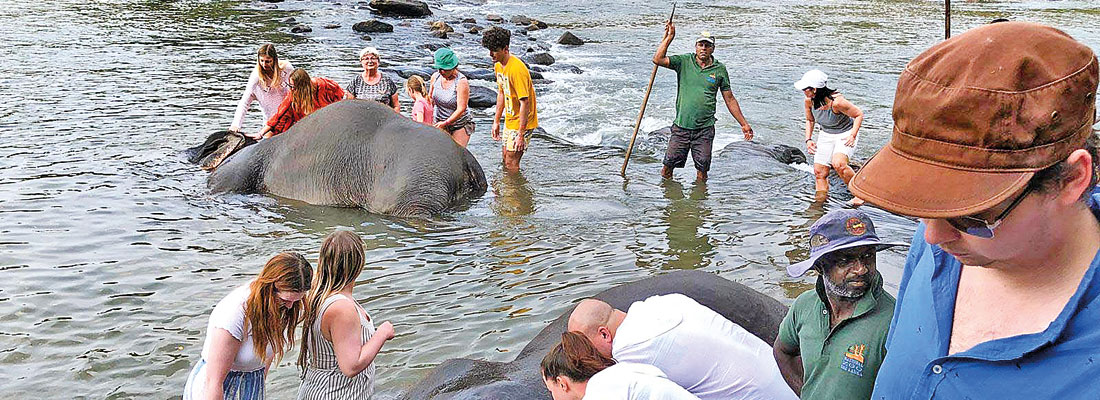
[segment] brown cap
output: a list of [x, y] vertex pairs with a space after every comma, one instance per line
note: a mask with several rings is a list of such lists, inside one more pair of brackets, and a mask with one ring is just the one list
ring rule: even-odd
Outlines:
[[849, 183], [851, 192], [887, 211], [924, 218], [944, 218], [973, 214], [990, 208], [1018, 192], [1037, 171], [1056, 164], [1084, 144], [1094, 124], [1098, 66], [1093, 51], [1057, 29], [1033, 23], [1007, 22], [982, 26], [935, 45], [912, 60], [899, 77], [893, 109], [894, 129], [891, 141], [866, 164]]

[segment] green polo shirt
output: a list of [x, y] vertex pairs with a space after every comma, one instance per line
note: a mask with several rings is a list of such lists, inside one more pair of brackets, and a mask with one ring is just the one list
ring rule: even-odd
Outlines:
[[677, 72], [678, 86], [676, 105], [676, 117], [674, 124], [682, 128], [691, 129], [700, 129], [715, 125], [716, 97], [719, 91], [727, 91], [731, 90], [727, 71], [724, 65], [716, 60], [710, 65], [705, 68], [700, 67], [693, 53], [669, 56], [670, 67]]
[[871, 288], [857, 303], [852, 316], [838, 323], [834, 330], [829, 328], [830, 312], [824, 288], [823, 278], [819, 276], [815, 290], [807, 291], [797, 298], [781, 324], [778, 339], [789, 347], [797, 347], [801, 355], [804, 372], [804, 384], [801, 394], [801, 399], [870, 399], [877, 372], [886, 354], [885, 344], [895, 305], [895, 298], [883, 290], [881, 275], [876, 272], [871, 284]]

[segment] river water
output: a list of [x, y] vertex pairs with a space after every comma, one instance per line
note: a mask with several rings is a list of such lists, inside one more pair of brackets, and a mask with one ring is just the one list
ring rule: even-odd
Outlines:
[[[356, 293], [377, 321], [392, 320], [399, 334], [376, 360], [381, 397], [413, 382], [444, 359], [467, 356], [505, 362], [574, 301], [614, 285], [677, 269], [700, 269], [746, 284], [786, 303], [811, 286], [813, 277], [787, 278], [784, 266], [807, 257], [807, 227], [824, 212], [840, 207], [850, 195], [836, 187], [825, 205], [812, 205], [813, 185], [808, 165], [789, 166], [739, 153], [716, 155], [709, 184], [694, 184], [691, 169], [678, 171], [675, 182], [662, 182], [657, 175], [662, 147], [643, 134], [625, 180], [618, 173], [669, 4], [649, 1], [531, 2], [518, 0], [433, 4], [438, 19], [524, 14], [552, 24], [530, 36], [551, 43], [567, 28], [590, 43], [575, 48], [554, 45], [551, 54], [585, 73], [550, 72], [538, 88], [539, 120], [549, 134], [535, 139], [518, 176], [501, 173], [499, 145], [487, 138], [489, 111], [481, 111], [470, 148], [485, 169], [491, 190], [467, 208], [428, 221], [387, 218], [352, 209], [318, 207], [269, 196], [212, 196], [205, 188], [205, 174], [187, 163], [178, 152], [228, 124], [259, 44], [272, 41], [295, 64], [344, 83], [357, 71], [356, 50], [367, 44], [381, 48], [388, 64], [427, 65], [431, 53], [416, 46], [430, 41], [419, 19], [366, 42], [349, 29], [354, 22], [371, 17], [353, 1], [290, 1], [275, 5], [234, 1], [0, 1], [0, 159], [0, 398], [177, 398], [200, 350], [210, 309], [221, 297], [256, 273], [269, 256], [290, 248], [315, 260], [322, 237], [337, 227], [353, 229], [366, 239], [368, 264]], [[689, 52], [692, 36], [707, 28], [719, 38], [715, 56], [728, 66], [734, 90], [761, 143], [802, 146], [801, 94], [789, 86], [809, 67], [827, 70], [833, 83], [868, 114], [856, 160], [866, 160], [887, 141], [895, 80], [906, 61], [942, 38], [942, 3], [923, 1], [735, 1], [681, 2], [676, 18], [680, 34], [671, 51]], [[1100, 5], [1085, 1], [956, 3], [955, 33], [999, 17], [1051, 23], [1096, 49], [1100, 43]], [[642, 130], [667, 126], [673, 115], [675, 85], [671, 71], [660, 72]], [[298, 381], [293, 353], [269, 377], [270, 398], [294, 398]], [[883, 237], [905, 240], [912, 235], [914, 222], [868, 207]], [[471, 34], [452, 42], [464, 65], [488, 65], [488, 56]], [[896, 291], [904, 250], [882, 252], [878, 262], [891, 291]], [[720, 110], [716, 149], [740, 139], [736, 121]], [[292, 17], [314, 29], [295, 36], [283, 20]], [[258, 128], [258, 110], [247, 117], [247, 129]]]

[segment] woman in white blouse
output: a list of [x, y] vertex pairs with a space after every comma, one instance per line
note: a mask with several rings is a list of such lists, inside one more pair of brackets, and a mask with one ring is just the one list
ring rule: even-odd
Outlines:
[[249, 79], [236, 109], [234, 119], [229, 129], [230, 131], [239, 132], [243, 123], [244, 117], [253, 102], [258, 101], [263, 115], [263, 121], [267, 121], [278, 109], [280, 104], [290, 91], [289, 75], [295, 68], [287, 61], [280, 61], [274, 44], [264, 44], [258, 49], [257, 63], [250, 75]]

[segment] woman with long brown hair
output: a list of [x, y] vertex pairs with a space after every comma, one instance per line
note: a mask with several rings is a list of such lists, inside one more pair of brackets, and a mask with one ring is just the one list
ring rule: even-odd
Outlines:
[[273, 257], [265, 264], [258, 277], [234, 290], [220, 301], [211, 313], [200, 361], [191, 371], [183, 395], [183, 400], [263, 399], [265, 376], [272, 363], [280, 359], [293, 346], [295, 330], [302, 315], [301, 299], [306, 295], [312, 282], [313, 271], [308, 261], [299, 253], [285, 252]]
[[252, 137], [258, 139], [271, 137], [283, 133], [294, 124], [317, 110], [342, 99], [345, 95], [343, 89], [335, 82], [329, 79], [321, 77], [311, 78], [305, 70], [299, 68], [290, 73], [291, 91], [282, 102], [276, 112], [267, 122], [264, 128]]
[[395, 337], [391, 322], [383, 322], [376, 330], [373, 321], [367, 313], [355, 300], [353, 293], [356, 281], [365, 264], [363, 241], [352, 231], [337, 231], [327, 236], [321, 247], [318, 265], [318, 276], [306, 300], [302, 345], [298, 362], [303, 378], [298, 395], [298, 400], [349, 399], [370, 399], [374, 390], [375, 367], [373, 362], [386, 341]]
[[696, 396], [668, 379], [660, 369], [650, 365], [634, 363], [619, 363], [601, 354], [584, 335], [578, 332], [567, 332], [562, 334], [562, 341], [551, 350], [541, 361], [541, 370], [545, 385], [552, 395], [554, 400], [573, 400], [590, 399], [613, 400], [699, 400]]
[[273, 44], [263, 44], [257, 52], [257, 62], [252, 72], [236, 109], [230, 131], [239, 132], [242, 126], [245, 114], [253, 102], [259, 102], [261, 111], [265, 121], [274, 115], [281, 103], [290, 91], [289, 79], [293, 66], [287, 61], [279, 59], [278, 52]]

